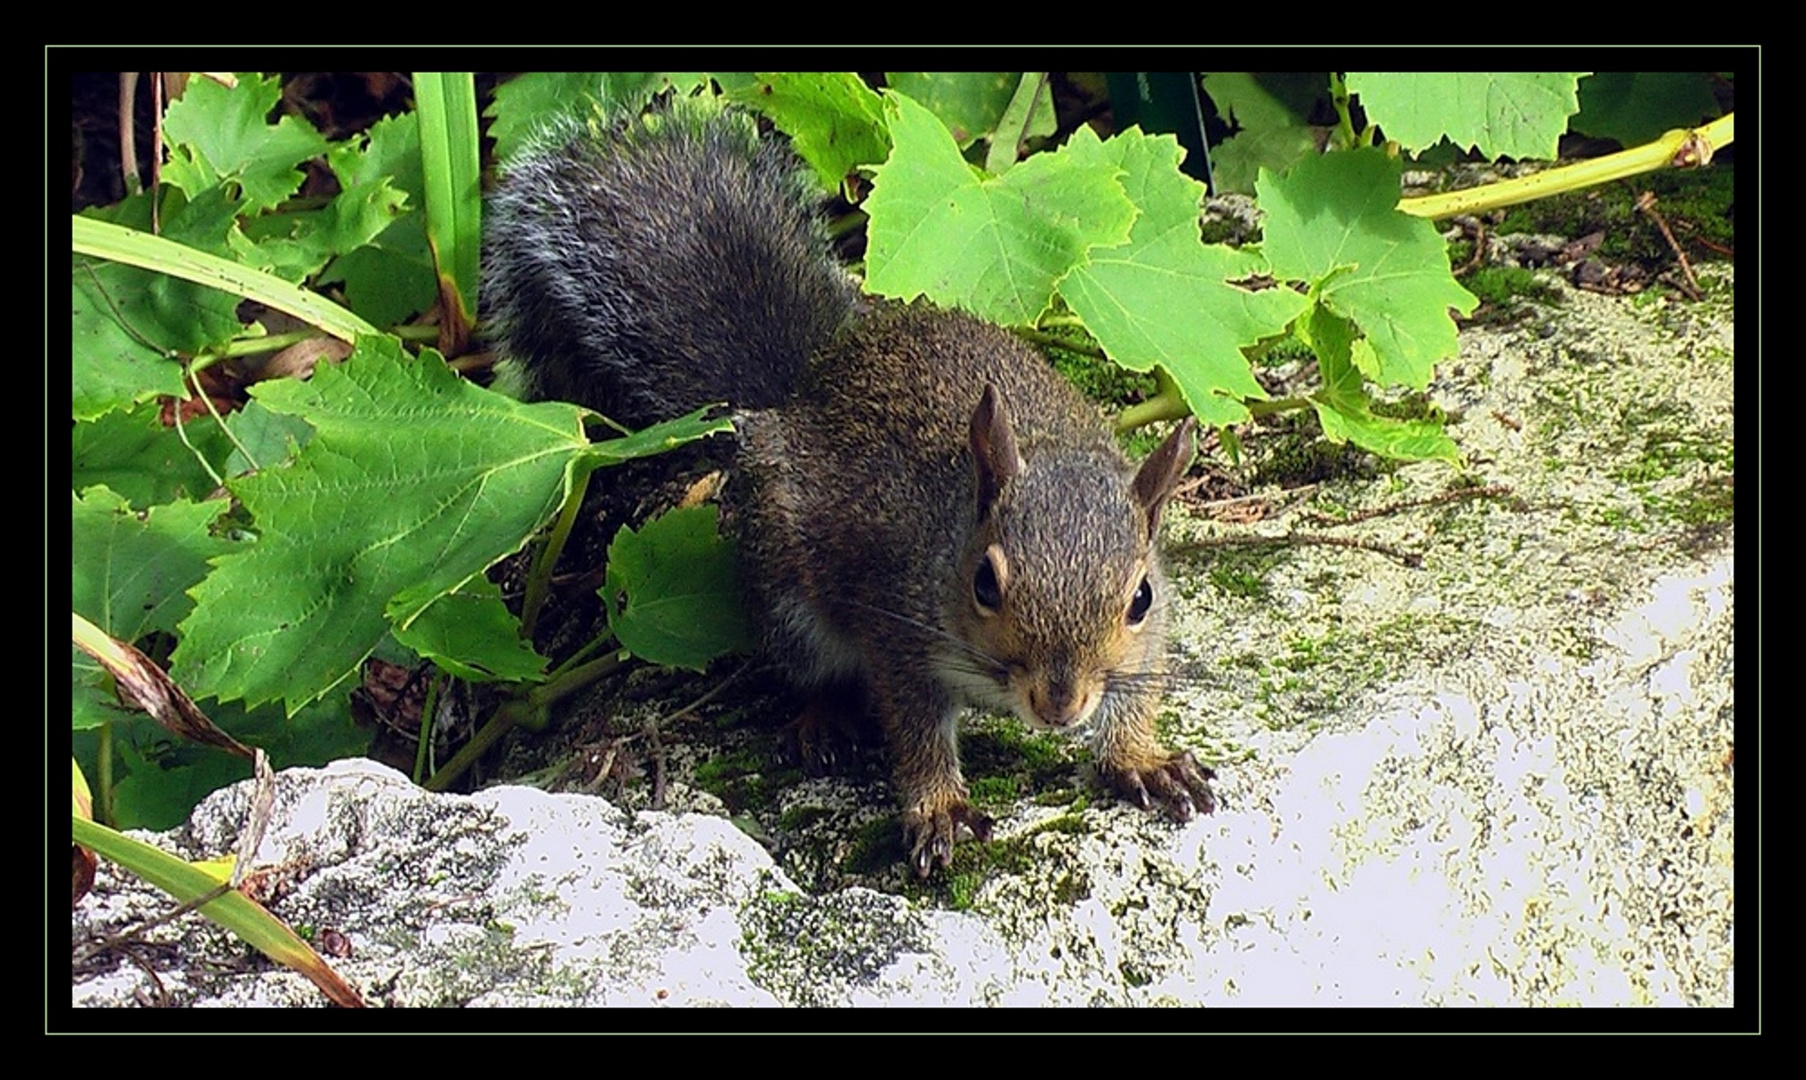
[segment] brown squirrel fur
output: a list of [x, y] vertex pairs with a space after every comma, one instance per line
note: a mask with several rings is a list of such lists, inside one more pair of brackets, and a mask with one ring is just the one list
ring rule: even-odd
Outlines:
[[741, 408], [738, 471], [727, 496], [739, 513], [743, 567], [769, 656], [820, 703], [856, 701], [876, 715], [890, 746], [912, 865], [920, 875], [948, 862], [960, 826], [988, 838], [991, 820], [973, 809], [959, 768], [955, 721], [966, 704], [1014, 712], [1037, 727], [1090, 726], [1100, 772], [1111, 785], [1144, 808], [1156, 800], [1179, 818], [1214, 809], [1209, 770], [1158, 743], [1152, 721], [1165, 688], [1166, 585], [1155, 548], [1161, 509], [1194, 455], [1194, 423], [1188, 419], [1136, 470], [1124, 460], [1095, 410], [1018, 338], [971, 317], [921, 304], [880, 303], [860, 314], [821, 233], [800, 167], [780, 143], [759, 137], [745, 116], [684, 102], [603, 135], [566, 131], [510, 167], [493, 205], [485, 258], [485, 310], [529, 395], [571, 398], [629, 424], [647, 424], [722, 398]]

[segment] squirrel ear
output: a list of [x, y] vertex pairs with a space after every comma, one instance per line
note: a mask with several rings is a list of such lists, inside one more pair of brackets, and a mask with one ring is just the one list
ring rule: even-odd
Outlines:
[[1000, 394], [994, 385], [988, 384], [972, 416], [970, 426], [970, 445], [972, 449], [977, 487], [977, 509], [981, 518], [986, 514], [1004, 486], [1022, 471], [1024, 464], [1019, 455], [1015, 438]]
[[1187, 417], [1159, 447], [1143, 462], [1132, 483], [1133, 496], [1145, 515], [1148, 536], [1151, 541], [1157, 531], [1160, 512], [1195, 456], [1195, 417]]

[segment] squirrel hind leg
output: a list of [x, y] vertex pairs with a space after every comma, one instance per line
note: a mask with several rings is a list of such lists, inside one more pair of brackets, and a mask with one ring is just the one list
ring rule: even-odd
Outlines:
[[809, 691], [799, 714], [785, 725], [780, 735], [782, 749], [787, 759], [800, 765], [808, 775], [819, 776], [837, 772], [860, 757], [861, 748], [870, 742], [875, 732], [863, 687], [854, 683], [836, 683]]

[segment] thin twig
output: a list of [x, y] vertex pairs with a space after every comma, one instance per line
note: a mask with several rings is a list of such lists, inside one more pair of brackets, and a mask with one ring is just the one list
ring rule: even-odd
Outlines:
[[104, 952], [135, 940], [148, 931], [173, 920], [224, 895], [233, 889], [229, 882], [223, 882], [212, 889], [168, 911], [120, 932], [102, 939], [86, 949], [76, 953], [73, 958], [74, 963], [81, 964]]
[[1466, 276], [1480, 267], [1484, 261], [1486, 228], [1484, 221], [1476, 218], [1473, 225], [1472, 234], [1474, 247], [1472, 255], [1464, 265], [1453, 272], [1453, 276], [1458, 278]]
[[1644, 191], [1638, 195], [1635, 201], [1635, 208], [1653, 220], [1673, 251], [1686, 278], [1689, 286], [1686, 290], [1690, 299], [1697, 301], [1702, 297], [1699, 285], [1684, 251], [1678, 243], [1664, 218], [1655, 208], [1656, 199], [1652, 191]]
[[750, 661], [742, 663], [739, 667], [706, 692], [687, 705], [659, 719], [655, 722], [662, 726], [680, 719], [692, 713], [715, 698], [751, 666]]
[[[1208, 501], [1190, 506], [1198, 512], [1208, 513], [1241, 505], [1262, 502], [1296, 501], [1299, 497], [1311, 493], [1321, 486], [1320, 481], [1274, 492], [1260, 493]], [[1175, 491], [1175, 495], [1183, 495], [1205, 483], [1209, 478], [1201, 477], [1181, 484]]]
[[642, 731], [649, 741], [654, 764], [654, 785], [651, 806], [653, 810], [662, 810], [665, 804], [666, 772], [662, 741], [658, 735], [664, 726], [691, 714], [717, 696], [730, 684], [750, 667], [750, 662], [743, 662], [737, 669], [705, 693], [687, 705], [671, 713], [649, 722]]
[[1391, 558], [1409, 568], [1421, 568], [1423, 555], [1391, 546], [1354, 538], [1293, 533], [1273, 537], [1255, 536], [1200, 538], [1182, 542], [1177, 546], [1180, 550], [1240, 546], [1321, 545], [1363, 550]]
[[653, 789], [650, 806], [651, 810], [660, 811], [665, 809], [666, 778], [665, 755], [656, 720], [646, 726], [643, 732], [647, 737], [654, 766], [653, 773]]
[[1508, 485], [1488, 485], [1483, 487], [1462, 488], [1419, 499], [1396, 503], [1350, 514], [1344, 517], [1334, 517], [1313, 511], [1305, 511], [1302, 516], [1313, 523], [1328, 526], [1348, 525], [1417, 508], [1439, 505], [1471, 498], [1488, 497], [1509, 497], [1512, 493]]
[[[183, 422], [181, 402], [176, 401], [171, 410], [172, 421], [180, 440], [184, 446], [210, 476], [216, 490], [224, 489], [224, 479], [214, 468], [211, 462], [190, 441]], [[198, 375], [190, 365], [184, 364], [183, 371], [184, 379], [192, 385], [197, 396], [203, 402], [221, 430], [225, 432], [240, 450], [244, 449], [219, 415], [209, 395], [199, 382]], [[257, 462], [247, 454], [247, 459], [254, 470]]]

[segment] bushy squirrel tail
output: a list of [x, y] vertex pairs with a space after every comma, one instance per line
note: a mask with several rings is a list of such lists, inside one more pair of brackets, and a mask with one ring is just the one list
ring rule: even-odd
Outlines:
[[577, 401], [635, 429], [717, 401], [747, 408], [771, 407], [788, 399], [807, 358], [826, 345], [853, 310], [853, 288], [832, 254], [816, 209], [819, 193], [787, 144], [760, 137], [751, 117], [704, 101], [680, 99], [646, 116], [609, 124], [569, 122], [550, 131], [509, 163], [487, 209], [481, 306], [489, 335], [510, 363], [504, 377], [521, 396]]

